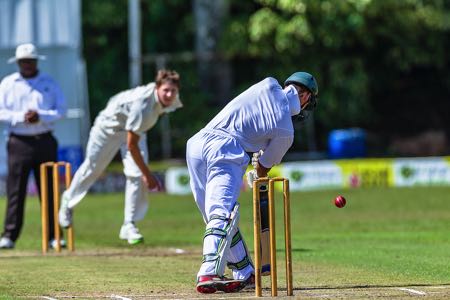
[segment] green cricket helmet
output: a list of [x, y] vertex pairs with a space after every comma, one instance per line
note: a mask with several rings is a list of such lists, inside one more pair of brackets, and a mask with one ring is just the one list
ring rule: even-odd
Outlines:
[[284, 84], [286, 86], [290, 84], [300, 84], [306, 87], [311, 93], [311, 97], [307, 106], [305, 109], [306, 110], [310, 111], [314, 110], [317, 105], [318, 87], [317, 83], [314, 77], [310, 73], [304, 72], [296, 72], [287, 78]]

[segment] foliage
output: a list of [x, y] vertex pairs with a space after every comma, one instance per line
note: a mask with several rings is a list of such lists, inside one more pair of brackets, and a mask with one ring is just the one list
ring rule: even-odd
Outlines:
[[[325, 150], [328, 131], [335, 128], [361, 127], [374, 134], [378, 155], [386, 155], [386, 143], [397, 136], [409, 136], [428, 129], [444, 129], [450, 135], [450, 125], [446, 111], [450, 111], [450, 63], [448, 53], [450, 46], [450, 2], [443, 0], [255, 0], [249, 1], [229, 0], [229, 11], [220, 43], [219, 55], [226, 58], [233, 69], [231, 98], [265, 76], [273, 76], [281, 82], [293, 72], [302, 69], [312, 72], [319, 81], [320, 101], [314, 118], [315, 130], [319, 150]], [[184, 157], [184, 146], [187, 139], [210, 120], [221, 107], [216, 106], [213, 98], [206, 93], [198, 74], [199, 61], [194, 57], [187, 59], [181, 54], [194, 53], [196, 32], [192, 1], [174, 0], [142, 0], [142, 48], [146, 58], [143, 71], [144, 81], [151, 81], [155, 73], [156, 54], [167, 53], [166, 66], [178, 70], [182, 76], [182, 98], [186, 104], [182, 112], [170, 116], [173, 129], [174, 157]], [[87, 63], [92, 116], [96, 115], [111, 95], [127, 87], [127, 1], [84, 0], [83, 7], [84, 53]], [[297, 139], [292, 151], [307, 150], [304, 139]], [[160, 143], [153, 143], [151, 156], [161, 157]], [[158, 141], [164, 133], [152, 129], [149, 140]]]
[[[198, 131], [217, 109], [199, 109], [199, 107], [205, 108], [206, 99], [199, 86], [195, 63], [183, 61], [178, 54], [189, 51], [193, 48], [193, 18], [190, 12], [191, 4], [187, 1], [177, 0], [165, 1], [141, 0], [142, 35], [142, 52], [144, 57], [143, 70], [143, 83], [153, 81], [157, 67], [156, 54], [163, 54], [170, 58], [165, 60], [164, 67], [179, 71], [181, 78], [181, 98], [185, 105], [182, 113], [177, 112], [169, 115], [172, 129], [173, 151], [177, 157], [184, 157], [185, 142], [197, 129]], [[127, 1], [84, 0], [83, 8], [84, 55], [87, 61], [89, 94], [91, 109], [91, 120], [104, 108], [108, 99], [117, 92], [129, 88], [128, 81], [128, 13]], [[161, 137], [165, 132], [158, 126], [149, 132], [149, 148], [151, 160], [155, 157], [161, 158]], [[193, 118], [185, 116], [197, 116]]]
[[[226, 46], [232, 39], [243, 44], [222, 48], [231, 55], [247, 55], [260, 60], [266, 74], [274, 73], [283, 79], [294, 70], [301, 69], [309, 70], [318, 78], [321, 102], [316, 114], [316, 121], [321, 135], [332, 128], [358, 126], [372, 130], [379, 130], [387, 136], [391, 133], [408, 134], [429, 128], [450, 128], [446, 123], [447, 116], [442, 111], [450, 109], [448, 101], [450, 76], [448, 71], [449, 65], [448, 53], [450, 26], [450, 3], [441, 0], [429, 1], [414, 0], [406, 1], [384, 0], [380, 1], [340, 0], [257, 0], [258, 8], [248, 14], [248, 18], [235, 18], [229, 22]], [[424, 98], [429, 99], [433, 93], [433, 103], [424, 107]]]
[[127, 15], [122, 13], [128, 10], [126, 1], [119, 1], [115, 2], [109, 1], [90, 0], [82, 2], [82, 19], [84, 56], [87, 62], [88, 81], [91, 117], [95, 117], [101, 109], [103, 109], [108, 99], [114, 94], [127, 87], [128, 79], [128, 53], [124, 41], [127, 41]]

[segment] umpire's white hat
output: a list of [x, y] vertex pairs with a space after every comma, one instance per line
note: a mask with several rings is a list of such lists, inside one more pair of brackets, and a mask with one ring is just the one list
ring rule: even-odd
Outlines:
[[36, 48], [33, 44], [29, 43], [25, 43], [27, 44], [22, 44], [18, 46], [17, 46], [15, 54], [15, 56], [10, 58], [7, 63], [12, 63], [22, 59], [45, 59], [45, 56], [39, 55]]

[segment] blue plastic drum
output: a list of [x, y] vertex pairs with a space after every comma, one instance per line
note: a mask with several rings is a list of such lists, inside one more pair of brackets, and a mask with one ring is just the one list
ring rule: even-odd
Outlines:
[[353, 128], [349, 129], [340, 129], [331, 131], [329, 135], [328, 143], [328, 147], [329, 157], [332, 159], [346, 158], [350, 158], [365, 157], [367, 153], [366, 148], [366, 134], [364, 130], [359, 128]]

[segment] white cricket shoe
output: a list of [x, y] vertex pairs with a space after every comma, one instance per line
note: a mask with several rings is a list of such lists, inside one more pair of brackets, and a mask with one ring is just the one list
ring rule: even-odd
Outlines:
[[13, 249], [15, 245], [15, 244], [10, 238], [6, 237], [2, 237], [0, 240], [0, 249]]
[[[49, 247], [52, 249], [56, 249], [57, 243], [55, 239], [52, 239], [49, 243]], [[61, 239], [60, 242], [60, 247], [62, 248], [66, 248], [66, 244], [67, 245], [65, 240], [63, 239]]]
[[72, 223], [72, 210], [68, 206], [69, 199], [65, 196], [64, 192], [62, 195], [61, 205], [59, 211], [59, 224], [64, 228], [68, 228]]
[[133, 222], [122, 225], [119, 235], [120, 239], [127, 240], [129, 244], [133, 244], [131, 245], [138, 244], [142, 242], [143, 242], [143, 235], [139, 233], [139, 230], [135, 225]]

